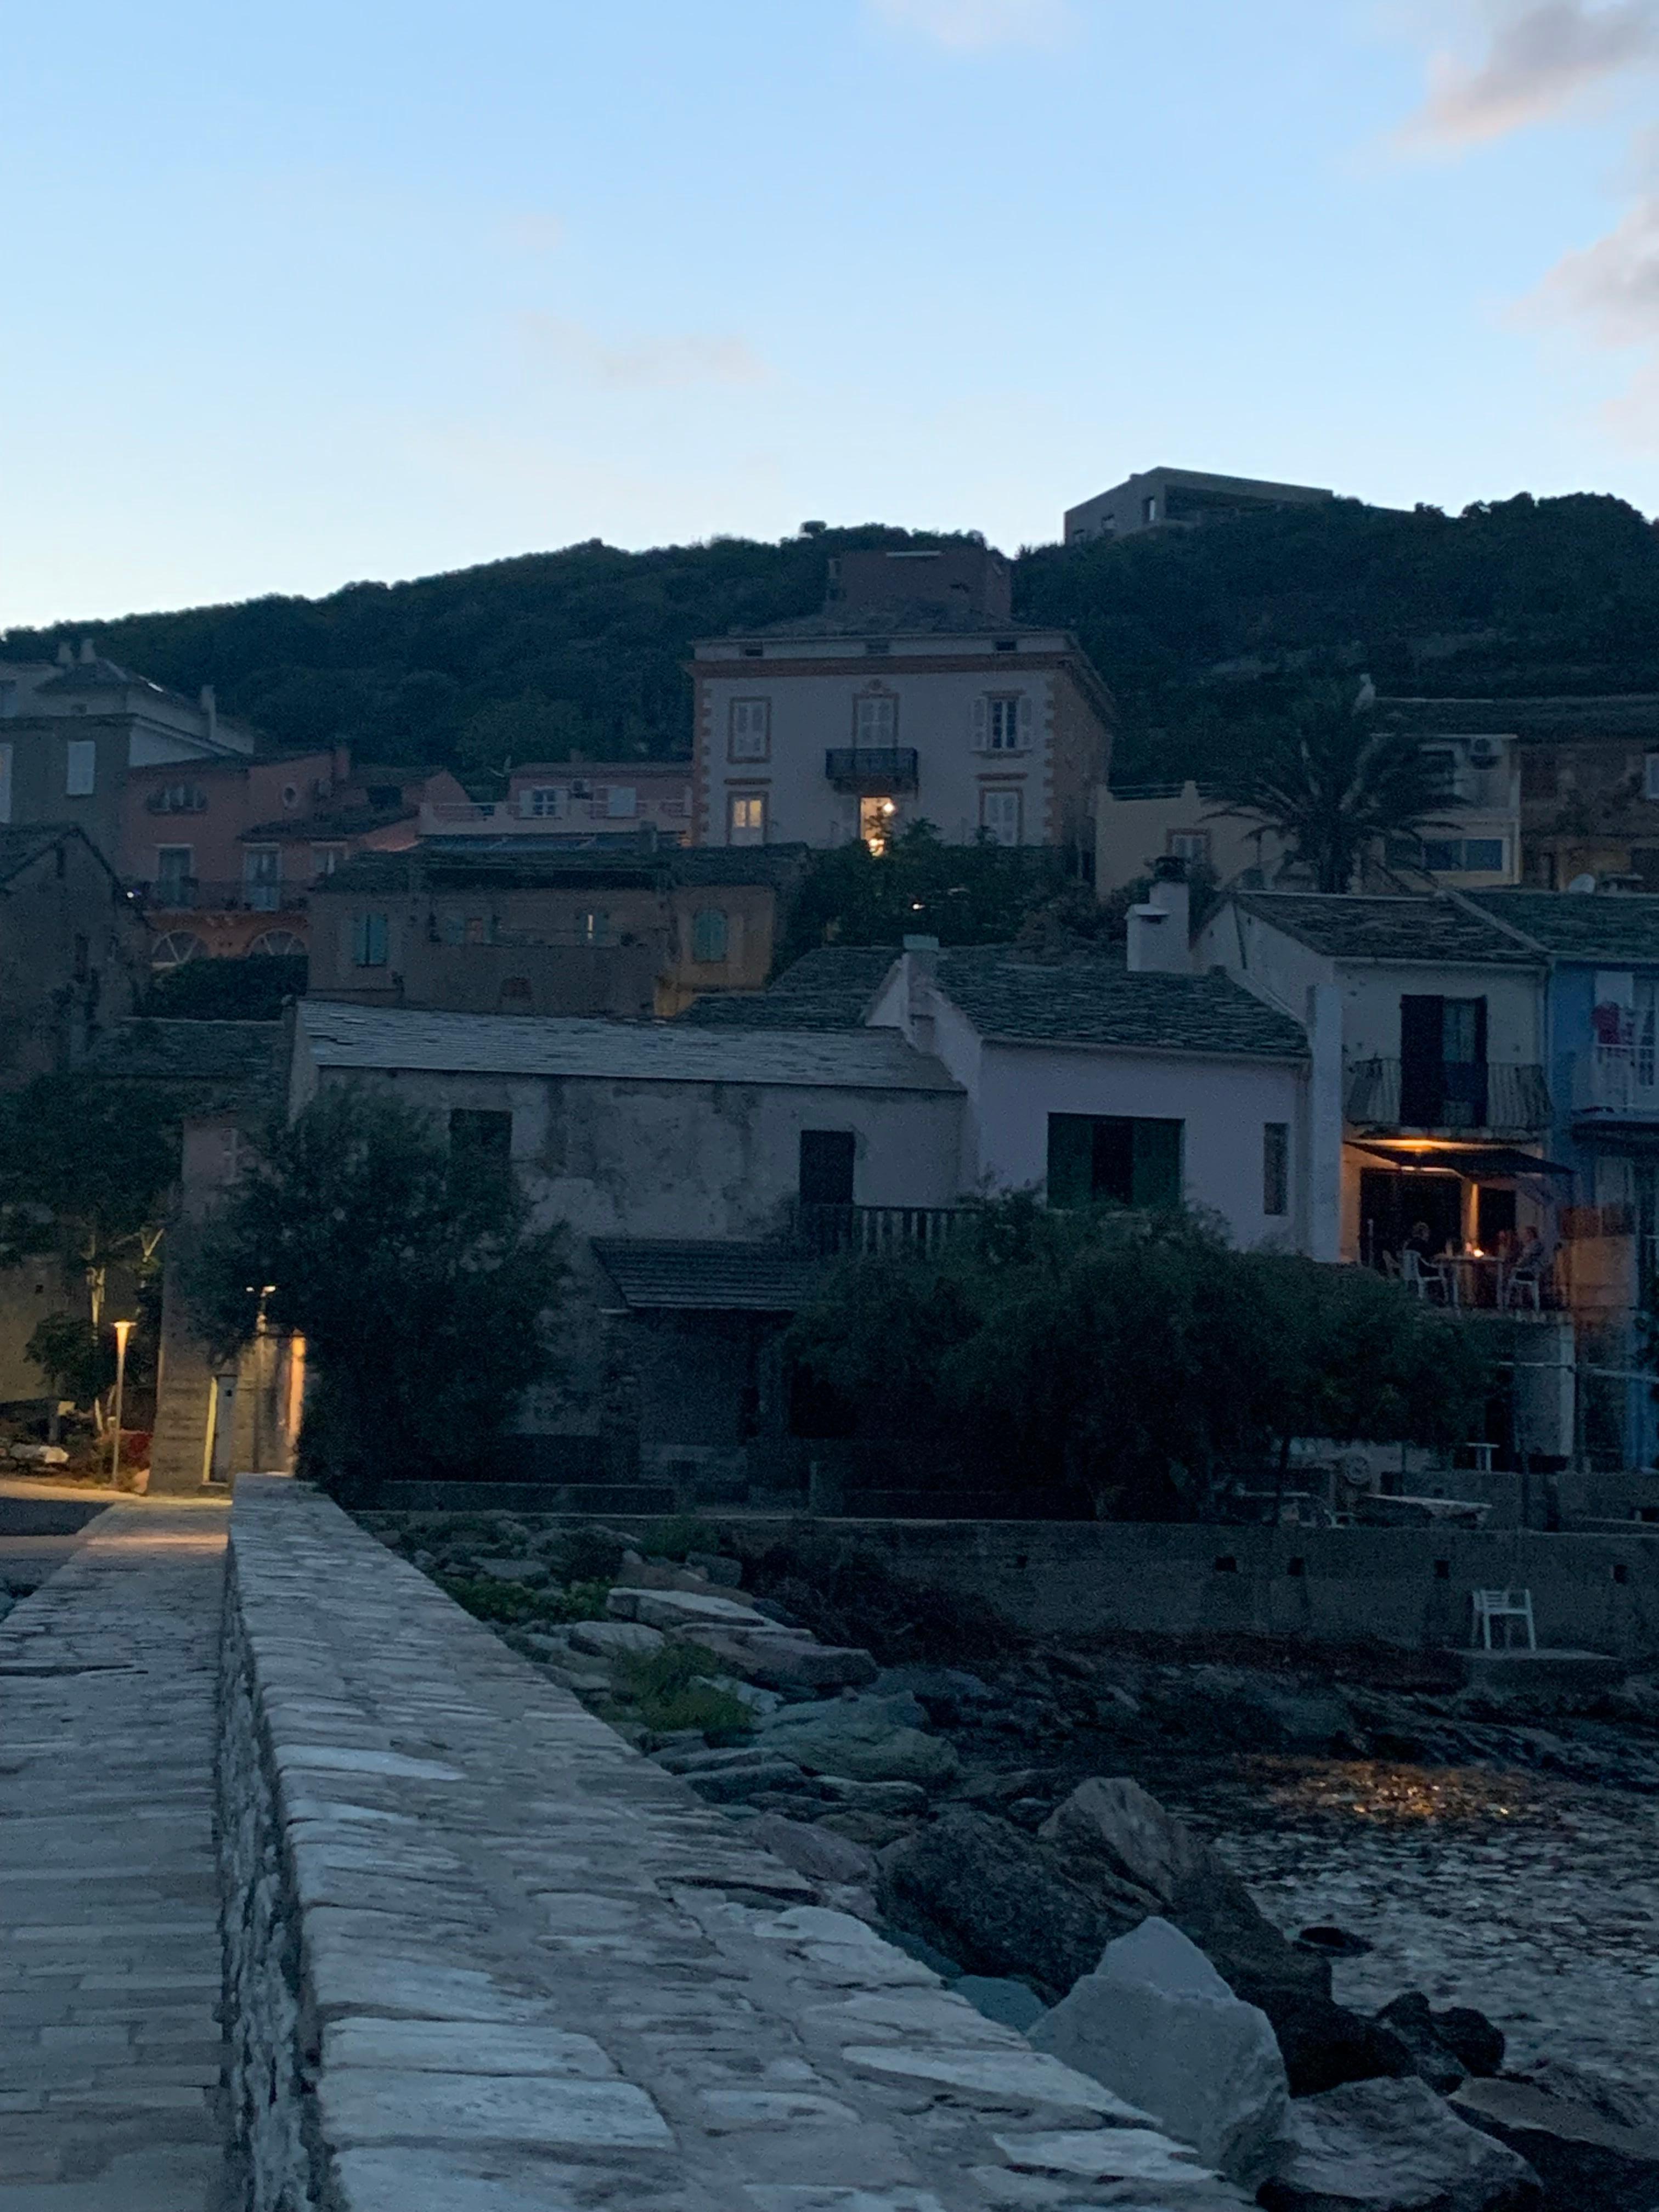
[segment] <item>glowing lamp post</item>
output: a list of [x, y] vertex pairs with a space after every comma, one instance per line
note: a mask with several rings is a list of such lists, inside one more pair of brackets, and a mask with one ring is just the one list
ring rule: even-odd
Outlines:
[[122, 1319], [113, 1322], [117, 1350], [117, 1371], [114, 1392], [111, 1470], [112, 1486], [118, 1486], [125, 1370], [129, 1337], [134, 1326], [132, 1320]]

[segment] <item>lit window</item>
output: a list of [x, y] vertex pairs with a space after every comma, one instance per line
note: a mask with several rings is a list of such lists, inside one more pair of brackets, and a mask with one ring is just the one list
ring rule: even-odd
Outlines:
[[883, 696], [860, 698], [855, 702], [855, 745], [860, 748], [883, 749], [892, 747], [896, 743], [897, 701], [895, 697]]
[[757, 845], [764, 842], [766, 835], [766, 800], [763, 794], [733, 794], [730, 799], [729, 842], [733, 845]]
[[386, 914], [381, 913], [360, 913], [352, 918], [354, 965], [364, 968], [385, 966], [387, 963], [388, 924]]
[[1022, 842], [1023, 799], [1019, 790], [988, 789], [981, 791], [980, 815], [981, 830], [998, 846], [1018, 847]]
[[66, 746], [66, 796], [85, 796], [93, 794], [95, 787], [96, 756], [97, 747], [94, 740], [69, 740]]
[[769, 699], [749, 698], [731, 701], [728, 739], [728, 757], [733, 760], [762, 760], [769, 757]]
[[695, 914], [692, 933], [692, 959], [700, 963], [723, 963], [727, 957], [728, 934], [727, 917], [724, 910], [705, 908]]

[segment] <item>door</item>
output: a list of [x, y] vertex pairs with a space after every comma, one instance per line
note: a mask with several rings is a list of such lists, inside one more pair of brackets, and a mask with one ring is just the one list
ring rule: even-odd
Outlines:
[[1401, 1125], [1410, 1127], [1474, 1127], [1486, 1126], [1487, 1109], [1486, 999], [1453, 1000], [1437, 994], [1405, 994], [1401, 999]]
[[856, 1140], [853, 1132], [805, 1130], [799, 1134], [799, 1196], [801, 1206], [850, 1206], [854, 1201]]

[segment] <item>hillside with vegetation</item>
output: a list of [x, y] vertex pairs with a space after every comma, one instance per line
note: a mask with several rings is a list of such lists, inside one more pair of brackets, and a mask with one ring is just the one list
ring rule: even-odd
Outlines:
[[[1539, 501], [1526, 495], [1450, 516], [1433, 508], [1388, 512], [1347, 501], [1249, 518], [1199, 532], [1152, 532], [1121, 543], [1033, 549], [1018, 559], [1018, 615], [1073, 629], [1119, 699], [1118, 781], [1215, 773], [1248, 750], [1312, 674], [1368, 670], [1384, 695], [1480, 696], [1659, 690], [1659, 533], [1628, 503], [1590, 494]], [[284, 598], [4, 634], [0, 657], [45, 657], [88, 635], [112, 659], [189, 694], [211, 682], [222, 705], [283, 746], [346, 740], [367, 757], [452, 765], [469, 778], [487, 779], [510, 759], [676, 754], [690, 748], [691, 689], [683, 665], [694, 638], [811, 614], [822, 604], [827, 556], [848, 546], [939, 543], [939, 536], [872, 526], [766, 543], [734, 539], [630, 554], [594, 542], [397, 585], [356, 583], [319, 600]]]

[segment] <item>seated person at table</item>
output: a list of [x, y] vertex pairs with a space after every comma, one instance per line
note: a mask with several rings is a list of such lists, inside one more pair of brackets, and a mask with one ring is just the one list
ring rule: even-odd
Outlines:
[[1515, 1252], [1513, 1264], [1516, 1270], [1524, 1269], [1529, 1272], [1542, 1270], [1546, 1259], [1545, 1249], [1535, 1226], [1529, 1224], [1523, 1232], [1519, 1245]]
[[1419, 1221], [1413, 1226], [1405, 1243], [1405, 1252], [1414, 1255], [1420, 1267], [1425, 1266], [1435, 1257], [1434, 1239], [1429, 1224], [1424, 1221]]

